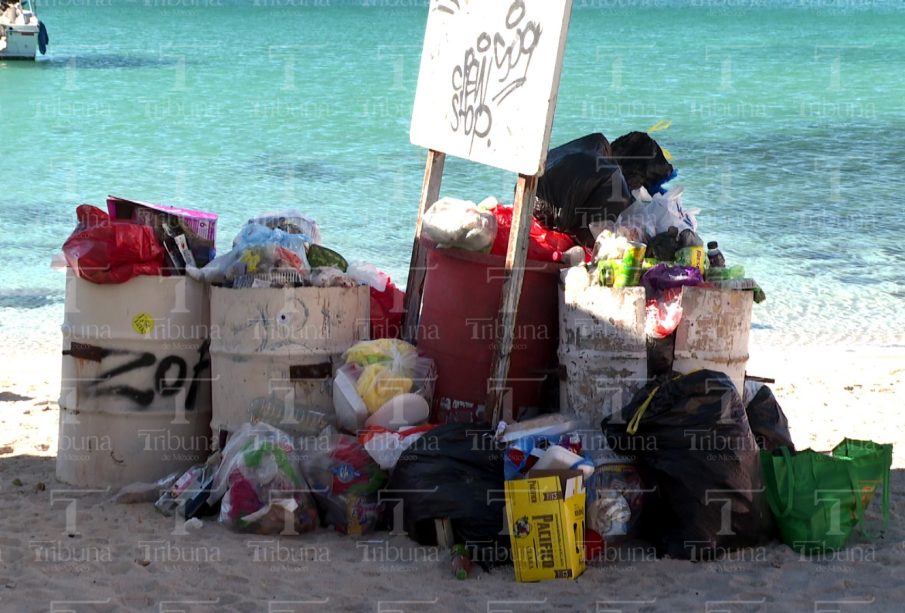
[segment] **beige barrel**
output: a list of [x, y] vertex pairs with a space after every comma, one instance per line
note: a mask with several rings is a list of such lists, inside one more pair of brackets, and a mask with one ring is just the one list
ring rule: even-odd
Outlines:
[[211, 288], [211, 354], [213, 378], [213, 430], [233, 431], [246, 422], [260, 420], [296, 434], [317, 434], [325, 424], [335, 422], [332, 397], [332, 382], [336, 369], [342, 365], [341, 354], [355, 343], [369, 338], [370, 291], [366, 285], [352, 288]]
[[561, 410], [570, 410], [595, 429], [602, 419], [617, 413], [646, 382], [648, 369], [646, 342], [644, 331], [644, 289], [639, 287], [621, 288], [616, 289], [602, 286], [574, 287], [565, 284], [560, 287], [560, 337], [558, 354], [561, 373]]
[[68, 271], [64, 322], [59, 434], [56, 470], [59, 480], [75, 485], [89, 487], [116, 487], [138, 481], [150, 482], [203, 461], [209, 454], [211, 409], [208, 300], [206, 286], [185, 277], [141, 276], [122, 284], [99, 285], [78, 278]]
[[708, 369], [726, 373], [732, 380], [741, 396], [744, 391], [744, 378], [749, 355], [748, 350], [754, 292], [748, 291], [686, 287], [683, 291], [681, 302], [682, 318], [676, 331], [673, 370], [684, 373], [699, 369]]

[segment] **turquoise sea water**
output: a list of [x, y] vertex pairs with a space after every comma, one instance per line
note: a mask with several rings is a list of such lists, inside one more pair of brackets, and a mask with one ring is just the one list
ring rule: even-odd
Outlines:
[[[56, 344], [62, 313], [63, 275], [48, 264], [74, 226], [74, 206], [83, 202], [102, 204], [107, 193], [219, 212], [219, 246], [225, 249], [243, 221], [256, 212], [297, 207], [319, 220], [326, 243], [353, 259], [372, 260], [404, 284], [426, 152], [410, 145], [407, 136], [428, 2], [420, 0], [47, 0], [38, 7], [52, 37], [48, 55], [36, 63], [0, 61], [0, 155], [4, 168], [0, 199], [0, 340]], [[773, 343], [839, 343], [896, 345], [905, 342], [905, 211], [900, 191], [905, 180], [905, 14], [899, 1], [575, 0], [551, 145], [599, 130], [611, 138], [667, 120], [672, 126], [654, 135], [673, 155], [688, 206], [701, 208], [700, 231], [705, 240], [718, 240], [730, 263], [741, 263], [765, 287], [769, 301], [755, 307], [755, 338]], [[448, 161], [442, 193], [477, 200], [489, 194], [508, 202], [516, 176], [459, 160]]]

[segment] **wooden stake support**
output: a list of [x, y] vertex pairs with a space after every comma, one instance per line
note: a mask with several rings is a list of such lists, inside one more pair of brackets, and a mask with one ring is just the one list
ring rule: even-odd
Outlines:
[[402, 335], [404, 340], [414, 344], [417, 340], [417, 330], [420, 317], [420, 311], [422, 300], [424, 281], [426, 274], [426, 254], [420, 242], [423, 217], [425, 213], [438, 199], [446, 155], [442, 152], [431, 149], [428, 153], [427, 161], [422, 186], [414, 240], [405, 297], [405, 311]]
[[513, 207], [513, 218], [506, 258], [500, 308], [498, 314], [499, 328], [503, 336], [497, 340], [498, 344], [491, 370], [490, 387], [486, 408], [492, 419], [492, 425], [495, 429], [502, 416], [504, 393], [507, 389], [509, 364], [510, 364], [518, 306], [523, 283], [537, 183], [537, 176], [519, 175]]

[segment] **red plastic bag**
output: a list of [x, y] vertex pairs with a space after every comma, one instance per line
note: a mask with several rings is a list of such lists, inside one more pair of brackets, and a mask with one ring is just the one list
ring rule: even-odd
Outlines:
[[388, 280], [385, 290], [381, 293], [374, 288], [370, 288], [370, 339], [393, 338], [401, 338], [403, 319], [405, 293]]
[[76, 210], [79, 224], [63, 245], [64, 255], [69, 266], [78, 277], [99, 284], [111, 284], [122, 283], [138, 275], [161, 275], [164, 262], [164, 250], [155, 236], [153, 228], [128, 222], [111, 221], [107, 213], [92, 205], [79, 205]]
[[[562, 253], [577, 244], [572, 237], [565, 233], [543, 227], [536, 219], [532, 218], [527, 258], [531, 260], [558, 262], [562, 260]], [[491, 248], [491, 254], [505, 256], [507, 251], [513, 214], [512, 206], [497, 205], [492, 211], [497, 221], [497, 233]]]

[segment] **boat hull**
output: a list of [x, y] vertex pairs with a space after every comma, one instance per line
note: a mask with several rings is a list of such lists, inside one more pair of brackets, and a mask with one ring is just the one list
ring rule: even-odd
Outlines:
[[11, 59], [34, 60], [36, 57], [38, 49], [38, 36], [39, 28], [37, 24], [6, 26], [6, 35], [5, 37], [6, 47], [0, 51], [0, 59]]

